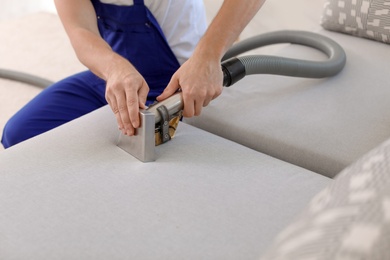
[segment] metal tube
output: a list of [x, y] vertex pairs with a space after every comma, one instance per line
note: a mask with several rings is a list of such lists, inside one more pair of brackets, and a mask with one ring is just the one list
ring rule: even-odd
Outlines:
[[156, 124], [160, 122], [161, 121], [161, 117], [158, 111], [157, 110], [158, 107], [164, 105], [168, 110], [170, 115], [174, 114], [178, 112], [183, 109], [183, 104], [182, 93], [178, 92], [166, 99], [148, 108], [147, 111], [154, 114], [155, 116], [155, 122]]

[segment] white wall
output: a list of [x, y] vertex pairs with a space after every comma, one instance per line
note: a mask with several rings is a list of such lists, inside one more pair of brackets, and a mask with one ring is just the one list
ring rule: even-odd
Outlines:
[[54, 0], [1, 0], [0, 17], [0, 21], [19, 17], [32, 12], [43, 11], [55, 12]]

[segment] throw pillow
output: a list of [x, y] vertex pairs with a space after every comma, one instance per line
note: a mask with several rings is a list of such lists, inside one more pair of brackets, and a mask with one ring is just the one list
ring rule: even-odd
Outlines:
[[330, 30], [350, 34], [355, 36], [367, 38], [382, 42], [389, 44], [390, 42], [390, 0], [326, 0], [321, 23], [324, 28]]
[[272, 247], [261, 260], [322, 260], [337, 259], [360, 260], [377, 260], [390, 259], [390, 140], [389, 140], [340, 173], [332, 183], [324, 190], [315, 196], [301, 216], [279, 235]]

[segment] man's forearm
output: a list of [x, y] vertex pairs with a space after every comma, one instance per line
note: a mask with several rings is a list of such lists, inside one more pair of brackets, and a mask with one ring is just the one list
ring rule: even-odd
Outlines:
[[113, 69], [120, 67], [132, 67], [132, 65], [125, 59], [113, 51], [109, 45], [97, 35], [87, 30], [81, 28], [73, 31], [72, 33], [75, 34], [71, 37], [71, 41], [76, 53], [79, 60], [95, 74], [106, 81], [112, 73]]
[[225, 0], [216, 16], [210, 25], [205, 34], [200, 41], [195, 51], [197, 53], [202, 53], [210, 57], [221, 59], [222, 57], [235, 41], [246, 26], [262, 6], [265, 0]]
[[96, 16], [94, 9], [90, 0], [55, 0], [56, 7], [64, 27], [68, 35], [77, 56], [79, 60], [95, 74], [105, 80], [107, 80], [114, 69], [126, 67], [133, 69], [131, 64], [125, 59], [113, 52], [111, 48], [101, 37], [98, 30]]

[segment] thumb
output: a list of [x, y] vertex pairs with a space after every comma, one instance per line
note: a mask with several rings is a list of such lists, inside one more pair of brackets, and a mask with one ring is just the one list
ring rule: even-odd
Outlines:
[[177, 92], [177, 91], [180, 87], [178, 79], [175, 75], [177, 74], [174, 74], [171, 79], [169, 83], [162, 93], [156, 98], [158, 102], [164, 100], [172, 95]]

